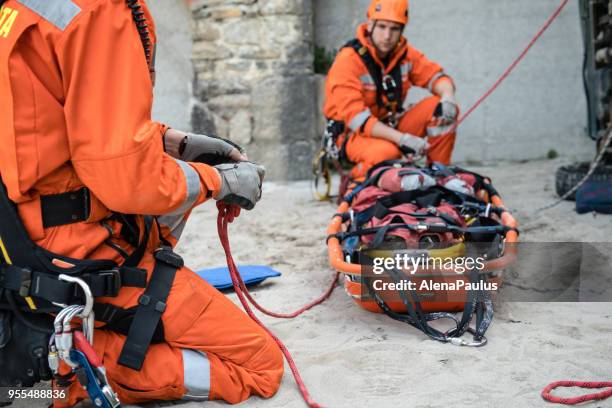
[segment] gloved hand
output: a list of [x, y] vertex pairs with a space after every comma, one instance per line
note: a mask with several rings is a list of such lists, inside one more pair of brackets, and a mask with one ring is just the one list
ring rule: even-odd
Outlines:
[[424, 154], [429, 146], [425, 138], [418, 137], [410, 134], [405, 132], [401, 137], [398, 145], [403, 154]]
[[262, 184], [265, 173], [265, 167], [249, 162], [239, 162], [237, 163], [227, 163], [214, 166], [220, 174], [222, 183], [221, 190], [215, 200], [221, 200], [229, 204], [235, 204], [247, 210], [253, 209], [256, 203], [260, 200], [262, 192]]
[[180, 156], [181, 160], [185, 161], [206, 163], [213, 166], [218, 164], [225, 163], [229, 161], [238, 162], [248, 160], [241, 147], [231, 141], [214, 136], [209, 136], [197, 134], [187, 133], [183, 143], [184, 147]]
[[441, 125], [445, 126], [454, 123], [457, 119], [459, 111], [458, 106], [456, 100], [454, 96], [444, 95], [441, 99], [439, 104], [436, 110], [436, 114], [442, 121]]

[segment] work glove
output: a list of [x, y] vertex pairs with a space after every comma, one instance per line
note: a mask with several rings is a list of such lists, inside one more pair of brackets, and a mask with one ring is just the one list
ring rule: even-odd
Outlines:
[[410, 134], [406, 133], [401, 136], [399, 143], [399, 147], [403, 154], [417, 154], [421, 155], [424, 154], [429, 146], [425, 138], [418, 137]]
[[238, 162], [236, 163], [227, 163], [214, 166], [221, 176], [221, 192], [214, 198], [231, 205], [237, 205], [247, 210], [253, 209], [256, 203], [260, 200], [262, 192], [262, 184], [265, 173], [265, 167], [249, 162]]
[[184, 161], [204, 163], [213, 166], [224, 163], [233, 162], [246, 161], [247, 159], [242, 148], [236, 144], [228, 140], [220, 138], [216, 136], [210, 136], [188, 133], [185, 138], [183, 144], [183, 148], [180, 159]]
[[440, 102], [437, 107], [435, 116], [440, 118], [442, 126], [453, 124], [457, 119], [459, 111], [457, 103], [454, 96], [448, 96], [446, 95], [441, 98]]

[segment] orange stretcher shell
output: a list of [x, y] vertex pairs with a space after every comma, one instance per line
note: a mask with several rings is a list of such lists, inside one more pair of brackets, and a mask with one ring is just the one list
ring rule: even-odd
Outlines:
[[[333, 236], [342, 231], [343, 223], [341, 215], [349, 210], [349, 204], [343, 200], [327, 229], [328, 241], [328, 253], [330, 266], [344, 275], [344, 286], [347, 293], [358, 304], [363, 308], [372, 312], [383, 313], [375, 300], [365, 294], [361, 282], [363, 266], [359, 264], [345, 262], [343, 252], [339, 239]], [[518, 223], [506, 209], [501, 216], [502, 225], [514, 229], [507, 232], [504, 241], [504, 252], [502, 256], [486, 262], [480, 273], [485, 274], [487, 282], [501, 285], [502, 279], [500, 272], [515, 262], [517, 253], [518, 234], [516, 230]], [[452, 296], [448, 296], [442, 291], [437, 291], [425, 300], [421, 299], [420, 305], [424, 312], [458, 312], [463, 311], [467, 294], [466, 290], [457, 290]], [[449, 282], [461, 280], [468, 282], [468, 277], [453, 270], [427, 269], [418, 269], [411, 279], [416, 281], [428, 277], [437, 282]], [[388, 306], [395, 312], [406, 313], [406, 307], [399, 299], [395, 301], [387, 301]], [[494, 207], [505, 209], [505, 205], [499, 196], [492, 196], [489, 202]]]

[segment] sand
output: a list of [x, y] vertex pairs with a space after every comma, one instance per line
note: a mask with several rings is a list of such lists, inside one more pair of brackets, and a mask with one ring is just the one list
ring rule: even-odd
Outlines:
[[[352, 302], [340, 285], [326, 303], [293, 320], [280, 320], [263, 317], [264, 322], [283, 340], [292, 353], [305, 381], [316, 401], [328, 407], [397, 407], [541, 407], [546, 405], [539, 396], [542, 388], [550, 382], [562, 379], [611, 380], [612, 350], [612, 308], [606, 303], [498, 303], [494, 321], [487, 334], [489, 342], [483, 349], [461, 348], [434, 342], [415, 329], [391, 320], [385, 316], [366, 312]], [[263, 200], [253, 212], [245, 212], [231, 227], [230, 237], [236, 262], [240, 264], [266, 264], [283, 272], [282, 278], [273, 280], [254, 290], [254, 297], [264, 305], [276, 311], [293, 311], [324, 291], [333, 273], [328, 265], [325, 242], [325, 229], [336, 208], [333, 204], [315, 202], [312, 198], [309, 183], [267, 183]], [[554, 171], [563, 162], [554, 160], [499, 165], [495, 167], [469, 167], [474, 171], [489, 175], [522, 225], [521, 240], [534, 242], [559, 241], [612, 242], [612, 216], [576, 215], [573, 202], [566, 202], [540, 215], [533, 214], [534, 210], [554, 200]], [[216, 211], [212, 205], [205, 205], [195, 211], [178, 249], [192, 268], [223, 266], [224, 259], [215, 228]], [[252, 399], [240, 405], [247, 407], [305, 407], [288, 368], [280, 390], [271, 400]], [[225, 403], [209, 402], [206, 407], [223, 407]], [[612, 399], [591, 406], [612, 406]], [[185, 408], [200, 407], [201, 403], [181, 404]]]
[[[494, 320], [487, 334], [489, 344], [482, 348], [461, 348], [432, 341], [415, 329], [382, 315], [366, 312], [356, 305], [339, 285], [328, 301], [296, 319], [284, 320], [263, 317], [263, 321], [282, 339], [290, 350], [313, 397], [326, 407], [519, 407], [526, 408], [547, 406], [540, 397], [541, 390], [550, 382], [563, 379], [612, 380], [612, 309], [609, 303], [497, 303]], [[265, 306], [277, 311], [292, 311], [321, 294], [330, 282], [333, 272], [328, 265], [325, 241], [325, 229], [336, 208], [333, 204], [316, 202], [312, 199], [309, 182], [267, 183], [262, 201], [253, 212], [245, 212], [231, 227], [229, 235], [237, 264], [264, 264], [280, 270], [284, 275], [253, 290], [254, 297]], [[566, 202], [536, 217], [533, 210], [554, 200], [554, 170], [563, 162], [556, 160], [469, 168], [490, 176], [521, 224], [523, 242], [576, 241], [611, 242], [612, 217], [575, 214], [572, 202]], [[191, 268], [224, 266], [224, 256], [216, 233], [216, 209], [210, 202], [195, 210], [178, 249]], [[267, 400], [253, 398], [238, 406], [245, 407], [305, 407], [288, 367], [280, 389], [274, 398]], [[210, 407], [227, 407], [223, 402], [192, 403], [148, 404], [149, 407], [177, 405], [183, 408]], [[612, 407], [611, 400], [589, 405], [595, 407]], [[229, 297], [237, 303], [235, 295]]]

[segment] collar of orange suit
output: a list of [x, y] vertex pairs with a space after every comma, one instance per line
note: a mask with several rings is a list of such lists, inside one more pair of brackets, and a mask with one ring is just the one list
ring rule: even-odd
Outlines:
[[389, 63], [386, 68], [378, 56], [375, 46], [370, 40], [367, 29], [367, 22], [358, 27], [356, 35], [361, 44], [367, 47], [369, 52], [377, 64], [384, 69], [384, 73], [388, 74], [404, 55], [404, 51], [408, 48], [408, 43], [405, 37], [401, 36], [399, 41], [389, 60]]

